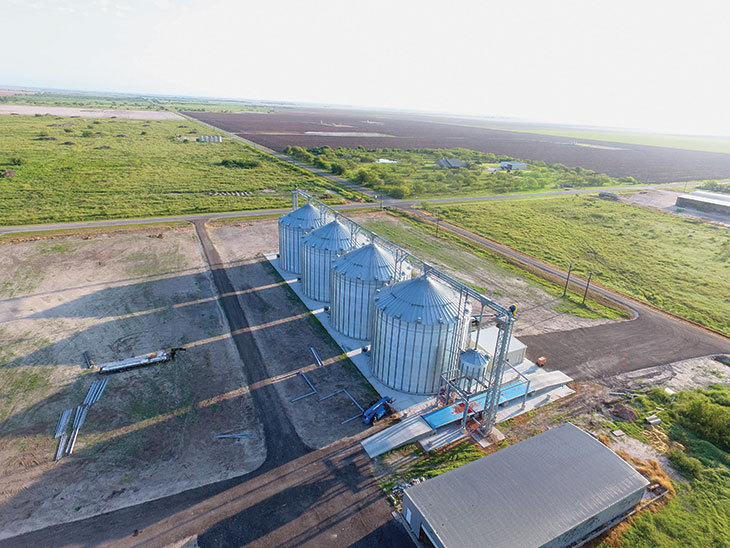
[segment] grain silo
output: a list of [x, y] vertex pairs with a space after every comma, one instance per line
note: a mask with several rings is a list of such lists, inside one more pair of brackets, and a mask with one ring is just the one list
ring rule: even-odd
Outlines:
[[301, 252], [301, 246], [303, 237], [314, 229], [321, 227], [324, 223], [320, 210], [308, 202], [301, 207], [279, 218], [279, 245], [280, 265], [284, 270], [300, 275], [302, 271]]
[[368, 340], [372, 338], [372, 321], [373, 301], [376, 291], [393, 280], [396, 276], [395, 258], [388, 252], [373, 242], [343, 255], [333, 262], [331, 274], [331, 322], [334, 328], [343, 335], [357, 339]]
[[472, 306], [466, 297], [427, 275], [416, 278], [385, 287], [376, 294], [374, 302], [373, 337], [371, 355], [371, 371], [376, 378], [386, 385], [397, 390], [417, 394], [432, 394], [438, 392], [441, 374], [455, 367], [467, 333]]
[[303, 292], [308, 297], [317, 301], [328, 302], [330, 298], [330, 278], [332, 263], [337, 257], [357, 247], [357, 240], [355, 235], [343, 224], [339, 220], [335, 220], [313, 231], [305, 236], [302, 241], [301, 251], [302, 283]]
[[484, 390], [483, 386], [487, 384], [489, 375], [491, 372], [491, 361], [488, 355], [482, 353], [475, 349], [470, 349], [460, 352], [458, 363], [461, 374], [468, 378], [463, 380], [461, 388], [467, 391], [475, 391]]

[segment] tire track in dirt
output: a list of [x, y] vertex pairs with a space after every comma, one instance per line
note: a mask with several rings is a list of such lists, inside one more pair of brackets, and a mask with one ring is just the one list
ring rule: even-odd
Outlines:
[[359, 444], [359, 439], [370, 433], [342, 440], [317, 451], [310, 451], [301, 441], [279, 401], [274, 385], [270, 383], [264, 360], [256, 344], [244, 312], [247, 297], [256, 298], [255, 292], [236, 292], [221, 260], [209, 237], [203, 220], [194, 224], [211, 270], [221, 304], [246, 371], [248, 383], [266, 435], [267, 456], [263, 465], [252, 473], [91, 518], [47, 528], [0, 541], [1, 548], [117, 546], [123, 547], [166, 546], [197, 536], [200, 547], [249, 546], [271, 547], [318, 546], [394, 547], [413, 546], [410, 538], [402, 527], [395, 521], [370, 469], [369, 459]]

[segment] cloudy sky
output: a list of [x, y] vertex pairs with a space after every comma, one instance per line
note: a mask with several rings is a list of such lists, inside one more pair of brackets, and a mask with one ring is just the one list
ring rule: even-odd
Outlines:
[[0, 85], [34, 86], [97, 91], [169, 94], [309, 102], [412, 109], [688, 133], [730, 135], [730, 3], [719, 1], [588, 0], [414, 1], [280, 0], [276, 2], [219, 0], [0, 0], [4, 30], [0, 36]]

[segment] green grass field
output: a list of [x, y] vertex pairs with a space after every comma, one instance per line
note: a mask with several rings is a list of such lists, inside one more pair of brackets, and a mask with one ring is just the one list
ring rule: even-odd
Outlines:
[[730, 229], [593, 197], [566, 196], [551, 198], [530, 198], [438, 207], [445, 219], [565, 269], [571, 263], [575, 263], [574, 271], [585, 276], [590, 270], [594, 271], [594, 280], [666, 310], [730, 335], [730, 279], [728, 272], [730, 265]]
[[167, 98], [152, 96], [144, 96], [101, 94], [40, 92], [29, 95], [0, 96], [0, 103], [68, 107], [114, 109], [149, 110], [174, 110], [220, 112], [237, 112], [248, 111], [267, 112], [272, 111], [271, 107], [238, 101], [213, 100], [178, 98]]
[[[191, 121], [148, 121], [142, 120], [62, 118], [51, 116], [5, 116], [0, 117], [0, 170], [14, 171], [18, 176], [0, 179], [0, 226], [116, 218], [157, 216], [286, 207], [291, 203], [290, 190], [295, 184], [331, 201], [338, 201], [337, 190], [334, 184], [226, 137], [222, 143], [200, 143], [193, 141], [197, 136], [215, 134], [210, 128]], [[215, 195], [223, 192], [247, 192], [247, 196]], [[221, 164], [226, 159], [234, 161], [227, 167]], [[186, 143], [175, 135], [189, 139]], [[341, 195], [352, 197], [346, 190]]]
[[[513, 265], [464, 239], [452, 234], [443, 232], [437, 237], [432, 226], [404, 214], [400, 214], [396, 223], [393, 219], [382, 219], [378, 217], [358, 219], [365, 226], [381, 236], [406, 249], [430, 263], [445, 266], [458, 272], [470, 272], [481, 270], [492, 272], [504, 280], [516, 278], [530, 285], [538, 287], [558, 299], [550, 305], [556, 313], [591, 319], [616, 319], [628, 316], [625, 311], [612, 309], [589, 299], [582, 305], [581, 296], [570, 291], [566, 297], [562, 297], [562, 287], [532, 273]], [[486, 295], [498, 297], [510, 292], [503, 287], [480, 287], [469, 284], [474, 289]]]
[[[543, 162], [526, 161], [528, 169], [522, 170], [490, 172], [490, 168], [500, 166], [496, 155], [461, 148], [447, 149], [380, 149], [315, 147], [308, 149], [290, 146], [283, 151], [295, 159], [322, 169], [383, 194], [396, 198], [425, 198], [487, 195], [554, 190], [565, 188], [596, 188], [637, 184], [632, 177], [615, 178], [579, 167], [571, 168], [558, 164], [548, 165]], [[468, 163], [468, 167], [452, 168], [442, 168], [436, 163], [443, 158], [458, 158]], [[377, 163], [378, 159], [392, 160], [397, 163]]]

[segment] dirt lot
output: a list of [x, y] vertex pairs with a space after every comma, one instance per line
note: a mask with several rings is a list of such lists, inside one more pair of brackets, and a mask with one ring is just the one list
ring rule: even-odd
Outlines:
[[[494, 130], [462, 125], [457, 119], [418, 119], [404, 114], [317, 108], [289, 108], [279, 110], [272, 114], [252, 113], [209, 113], [187, 112], [188, 115], [281, 152], [287, 145], [314, 146], [384, 148], [445, 148], [460, 147], [514, 157], [587, 168], [613, 176], [633, 176], [640, 182], [654, 183], [690, 180], [715, 179], [730, 176], [730, 154], [692, 151], [628, 144], [617, 145], [600, 141], [576, 140], [562, 137]], [[392, 137], [373, 136], [359, 137], [347, 136], [353, 133], [386, 134]]]
[[[0, 473], [0, 538], [56, 523], [80, 519], [253, 471], [265, 460], [263, 433], [249, 394], [242, 365], [231, 342], [229, 330], [213, 295], [210, 274], [192, 228], [151, 233], [142, 231], [81, 237], [68, 237], [0, 245]], [[96, 364], [176, 346], [188, 347], [173, 362], [110, 376], [105, 394], [90, 409], [73, 455], [53, 464], [56, 442], [51, 438], [61, 411], [80, 404], [96, 374], [80, 367], [83, 351], [89, 351]], [[215, 440], [215, 434], [248, 431], [250, 440]]]
[[[245, 294], [244, 308], [255, 340], [260, 349], [270, 377], [268, 381], [275, 385], [284, 407], [301, 440], [311, 448], [320, 448], [342, 438], [359, 434], [365, 429], [360, 420], [353, 420], [343, 426], [340, 422], [357, 414], [358, 410], [345, 394], [340, 394], [319, 403], [317, 399], [345, 387], [363, 407], [377, 399], [377, 395], [352, 364], [341, 355], [341, 351], [318, 323], [306, 310], [297, 297], [285, 284], [263, 255], [278, 250], [277, 220], [244, 223], [224, 224], [209, 229], [213, 241], [227, 269], [228, 274], [236, 290]], [[317, 394], [293, 403], [289, 400], [310, 391], [304, 379], [295, 374], [300, 370], [304, 371], [317, 390]], [[326, 367], [317, 368], [310, 350], [311, 345], [315, 347]]]
[[0, 114], [36, 115], [37, 114], [45, 115], [64, 116], [92, 118], [121, 118], [151, 120], [183, 120], [184, 118], [172, 112], [140, 110], [92, 109], [84, 108], [25, 105], [0, 104]]

